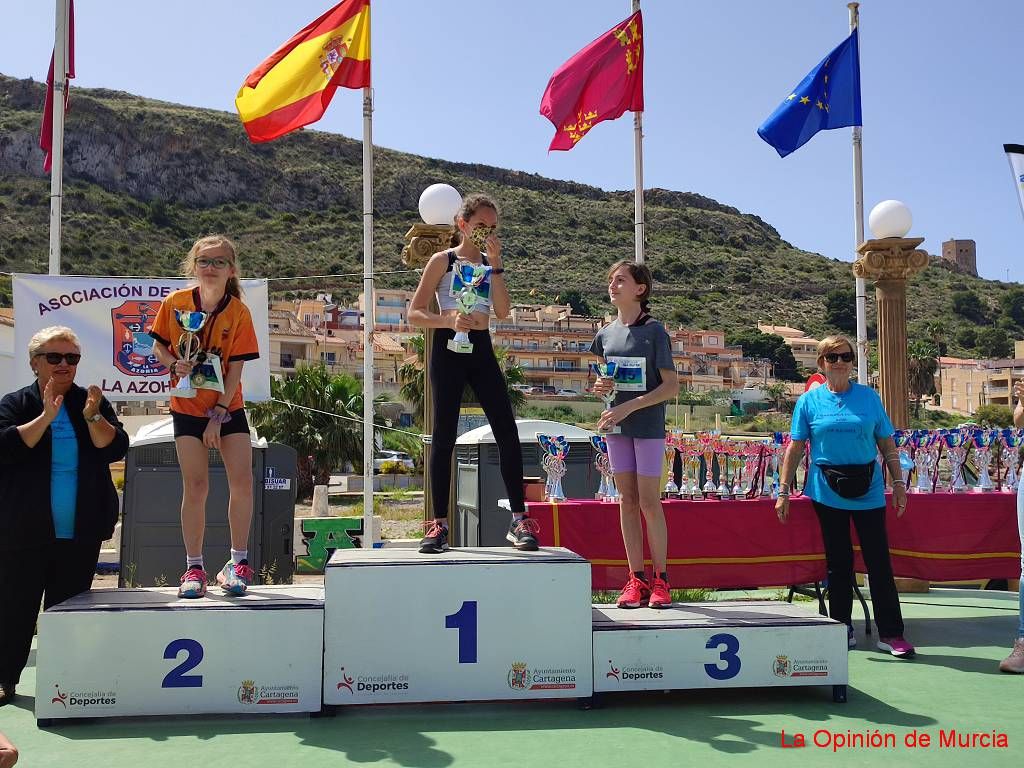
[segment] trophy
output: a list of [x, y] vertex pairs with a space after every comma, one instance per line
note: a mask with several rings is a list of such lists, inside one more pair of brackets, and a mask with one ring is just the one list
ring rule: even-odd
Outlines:
[[715, 458], [713, 439], [712, 435], [708, 433], [701, 433], [696, 437], [699, 442], [698, 449], [698, 456], [702, 457], [705, 470], [705, 481], [703, 485], [700, 489], [704, 498], [707, 498], [718, 490], [713, 480], [713, 472], [712, 468]]
[[772, 498], [778, 498], [780, 487], [780, 470], [783, 456], [790, 437], [781, 432], [773, 432], [770, 447], [770, 454], [772, 478], [770, 487], [766, 489]]
[[1019, 483], [1019, 479], [1017, 471], [1019, 449], [1024, 439], [1024, 429], [1003, 428], [1000, 435], [1002, 446], [1000, 457], [1002, 463], [1006, 468], [1003, 484], [1006, 490], [1016, 491]]
[[550, 436], [538, 433], [537, 438], [544, 452], [541, 463], [547, 475], [545, 490], [545, 498], [549, 501], [560, 501], [566, 498], [561, 482], [567, 471], [565, 459], [569, 451], [569, 444], [564, 436]]
[[[616, 395], [615, 388], [615, 376], [618, 368], [617, 363], [611, 361], [606, 362], [590, 363], [590, 370], [598, 377], [611, 379], [613, 386], [611, 391], [601, 396], [605, 406], [605, 411], [611, 408]], [[617, 434], [621, 432], [621, 428], [616, 425], [601, 431], [605, 434]]]
[[[207, 355], [201, 348], [201, 343], [197, 335], [204, 326], [211, 314], [200, 311], [174, 310], [176, 321], [183, 331], [176, 345], [179, 359], [186, 361], [194, 366], [205, 361]], [[200, 371], [194, 371], [190, 374], [180, 377], [172, 389], [172, 395], [176, 397], [191, 398], [196, 396], [196, 388], [205, 383], [205, 377]]]
[[935, 444], [938, 436], [928, 430], [915, 430], [911, 433], [910, 442], [913, 447], [913, 460], [915, 465], [916, 479], [916, 486], [909, 490], [915, 493], [930, 493], [932, 489], [931, 484], [932, 471], [935, 465]]
[[757, 469], [762, 451], [763, 445], [760, 441], [747, 441], [744, 446], [743, 455], [744, 459], [743, 472], [745, 478], [745, 482], [743, 486], [743, 495], [748, 498], [755, 498], [757, 491]]
[[680, 453], [682, 469], [682, 474], [679, 486], [679, 495], [681, 499], [698, 499], [702, 498], [697, 478], [699, 474], [699, 465], [700, 447], [696, 440], [683, 437], [680, 433], [676, 438], [676, 446]]
[[719, 498], [723, 500], [727, 500], [732, 498], [732, 490], [729, 481], [729, 441], [717, 436], [714, 445], [717, 457], [719, 472], [719, 484], [716, 492]]
[[990, 467], [992, 456], [992, 449], [993, 439], [998, 437], [997, 430], [974, 430], [969, 437], [974, 447], [973, 465], [977, 471], [978, 477], [977, 483], [972, 490], [976, 492], [990, 492], [995, 489], [990, 474]]
[[898, 450], [898, 454], [901, 470], [900, 477], [891, 479], [891, 483], [897, 479], [903, 480], [904, 484], [904, 488], [909, 488], [909, 483], [910, 473], [913, 469], [915, 465], [909, 454], [909, 448], [913, 434], [913, 430], [901, 430], [894, 431], [893, 440]]
[[602, 435], [591, 435], [591, 443], [596, 452], [595, 465], [601, 476], [600, 486], [595, 497], [603, 501], [618, 501], [619, 496], [614, 483], [614, 478], [610, 465], [606, 438]]
[[966, 431], [955, 429], [950, 430], [941, 430], [942, 438], [946, 446], [950, 470], [950, 478], [949, 491], [955, 493], [963, 493], [969, 491], [963, 475], [963, 468], [966, 461], [969, 436]]
[[[465, 315], [469, 315], [474, 311], [480, 297], [476, 290], [487, 278], [492, 268], [487, 265], [476, 265], [458, 261], [453, 267], [453, 281], [452, 286], [458, 311]], [[474, 346], [469, 340], [468, 333], [464, 331], [457, 331], [454, 337], [448, 341], [447, 346], [450, 351], [463, 354], [472, 352]], [[456, 292], [456, 279], [462, 285]]]
[[676, 441], [676, 435], [672, 433], [667, 433], [665, 439], [665, 449], [664, 453], [667, 465], [667, 481], [663, 490], [662, 499], [678, 498], [680, 489], [675, 482], [674, 477], [674, 462], [677, 450]]

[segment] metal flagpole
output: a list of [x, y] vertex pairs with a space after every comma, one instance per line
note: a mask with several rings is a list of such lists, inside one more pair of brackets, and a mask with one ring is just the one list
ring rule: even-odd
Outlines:
[[62, 200], [64, 114], [68, 52], [68, 12], [69, 0], [56, 0], [55, 25], [55, 40], [53, 54], [53, 90], [50, 211], [49, 275], [60, 275]]
[[[641, 264], [645, 262], [644, 247], [644, 208], [643, 185], [642, 120], [642, 112], [634, 112], [634, 154], [635, 176], [635, 200], [634, 223], [635, 245], [635, 261]], [[631, 7], [631, 13], [635, 13], [640, 10], [640, 0], [632, 0]]]
[[363, 414], [364, 506], [362, 547], [371, 548], [374, 543], [373, 516], [373, 459], [375, 447], [374, 432], [374, 372], [373, 331], [375, 324], [375, 302], [373, 268], [373, 201], [372, 92], [370, 87], [363, 87], [363, 96], [363, 292], [364, 298], [363, 341], [364, 352], [363, 371]]
[[[855, 237], [855, 259], [857, 253], [856, 249], [864, 242], [863, 181], [862, 160], [862, 126], [852, 126], [852, 138], [854, 169], [854, 215]], [[856, 311], [857, 357], [858, 368], [857, 379], [860, 384], [868, 384], [868, 350], [866, 324], [866, 282], [864, 278], [857, 277], [856, 282]], [[859, 2], [848, 3], [851, 34], [859, 28]]]

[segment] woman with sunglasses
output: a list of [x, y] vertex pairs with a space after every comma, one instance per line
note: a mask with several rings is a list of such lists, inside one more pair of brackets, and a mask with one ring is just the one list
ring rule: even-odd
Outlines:
[[[1007, 673], [1024, 674], [1024, 589], [1019, 588], [1020, 609], [1019, 614], [1019, 624], [1013, 646], [1009, 655], [999, 663], [999, 671]], [[1017, 429], [1024, 427], [1024, 380], [1016, 380], [1013, 385], [1012, 392], [1016, 402], [1012, 416], [1014, 425]], [[1022, 545], [1022, 582], [1024, 582], [1024, 481], [1018, 485], [1016, 504], [1018, 528]]]
[[830, 617], [847, 625], [849, 649], [857, 647], [852, 622], [854, 569], [850, 522], [856, 528], [868, 574], [879, 637], [876, 647], [898, 658], [913, 658], [915, 649], [904, 637], [904, 626], [892, 568], [886, 529], [886, 504], [884, 484], [876, 457], [880, 451], [891, 477], [897, 518], [903, 515], [908, 497], [893, 436], [895, 430], [875, 390], [850, 380], [856, 362], [852, 344], [844, 335], [829, 336], [819, 342], [817, 362], [827, 382], [804, 393], [798, 400], [792, 417], [791, 442], [784, 457], [776, 510], [780, 523], [788, 520], [790, 491], [797, 467], [805, 455], [805, 444], [810, 441], [810, 461], [804, 491], [811, 499], [821, 527], [827, 564]]
[[[509, 317], [510, 304], [502, 258], [502, 244], [497, 234], [498, 214], [496, 203], [484, 194], [467, 195], [454, 219], [455, 228], [450, 249], [436, 253], [428, 261], [409, 307], [409, 323], [421, 328], [434, 328], [429, 375], [435, 407], [429, 472], [434, 515], [420, 544], [419, 553], [438, 554], [448, 549], [448, 504], [451, 481], [451, 457], [455, 446], [460, 405], [466, 384], [472, 388], [489, 422], [498, 447], [500, 468], [513, 515], [505, 538], [520, 551], [537, 551], [537, 523], [526, 516], [523, 486], [523, 465], [518, 430], [504, 377], [494, 354], [489, 329], [491, 308], [500, 320]], [[469, 313], [458, 311], [459, 285], [457, 270], [463, 265], [492, 267], [477, 288]], [[467, 352], [454, 351], [448, 346], [458, 332], [466, 332], [473, 348]], [[431, 311], [431, 300], [435, 295], [440, 313]]]
[[5, 396], [0, 403], [0, 705], [10, 702], [27, 660], [41, 601], [46, 609], [90, 588], [102, 542], [112, 536], [120, 508], [109, 466], [126, 455], [129, 440], [112, 407], [95, 384], [85, 388], [73, 383], [82, 351], [76, 334], [70, 328], [55, 326], [38, 331], [29, 342], [28, 357], [36, 382]]
[[[182, 530], [186, 553], [186, 569], [180, 580], [179, 598], [198, 598], [206, 595], [207, 581], [203, 552], [208, 475], [209, 449], [219, 449], [230, 489], [228, 513], [231, 542], [231, 555], [217, 576], [217, 581], [226, 593], [243, 596], [255, 575], [248, 562], [248, 545], [253, 504], [251, 442], [240, 383], [244, 362], [260, 357], [251, 314], [241, 298], [237, 249], [227, 237], [212, 235], [196, 240], [182, 264], [184, 274], [196, 280], [196, 286], [171, 293], [162, 303], [150, 333], [154, 340], [154, 353], [176, 378], [192, 377], [194, 397], [170, 397], [176, 449], [182, 475], [183, 490], [181, 510]], [[195, 337], [198, 348], [195, 355], [179, 355], [183, 332], [174, 311], [207, 313], [206, 321]], [[223, 391], [200, 386], [211, 376], [219, 376]]]

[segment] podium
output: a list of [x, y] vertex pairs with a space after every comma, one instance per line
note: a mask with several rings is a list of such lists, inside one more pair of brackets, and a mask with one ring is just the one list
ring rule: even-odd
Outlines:
[[137, 715], [282, 712], [309, 712], [321, 710], [323, 613], [323, 589], [288, 585], [252, 587], [245, 597], [228, 597], [214, 586], [203, 599], [181, 600], [172, 588], [101, 590], [86, 592], [49, 609], [40, 616], [37, 655], [36, 716], [41, 726], [58, 719]]
[[337, 550], [325, 569], [324, 662], [324, 705], [442, 701], [509, 700], [592, 696], [592, 647], [590, 563], [565, 548], [543, 548], [536, 552], [520, 552], [510, 547], [494, 548], [462, 548], [437, 555], [425, 555], [411, 549]]
[[831, 685], [834, 701], [845, 702], [848, 679], [848, 655], [846, 626], [795, 604], [770, 601], [742, 601], [714, 603], [678, 603], [664, 609], [623, 609], [595, 605], [593, 612], [594, 690], [600, 692], [708, 688]]
[[432, 556], [403, 548], [337, 550], [326, 565], [324, 586], [256, 586], [239, 599], [214, 588], [202, 599], [182, 600], [172, 588], [101, 590], [84, 593], [42, 613], [37, 658], [36, 716], [41, 726], [67, 718], [222, 713], [318, 712], [322, 706], [570, 698], [585, 700], [605, 692], [708, 688], [831, 685], [835, 701], [845, 701], [848, 669], [845, 626], [801, 606], [771, 601], [672, 604], [663, 610], [591, 605], [591, 565], [567, 548], [544, 548], [532, 553], [503, 548], [463, 548]]

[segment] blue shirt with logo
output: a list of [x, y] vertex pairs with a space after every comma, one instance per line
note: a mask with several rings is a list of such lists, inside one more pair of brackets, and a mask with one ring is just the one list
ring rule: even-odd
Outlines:
[[831, 489], [820, 469], [821, 465], [865, 464], [877, 460], [878, 450], [876, 441], [894, 435], [894, 428], [884, 409], [879, 395], [869, 387], [851, 381], [850, 388], [842, 393], [833, 393], [823, 384], [803, 394], [797, 402], [792, 418], [791, 435], [794, 440], [808, 440], [810, 444], [810, 466], [804, 493], [817, 502], [832, 507], [849, 510], [874, 509], [885, 505], [884, 486], [880, 467], [876, 467], [868, 493], [857, 499], [843, 498]]
[[78, 448], [76, 434], [63, 404], [51, 425], [52, 445], [51, 476], [51, 508], [56, 538], [61, 539], [74, 539], [78, 470]]

